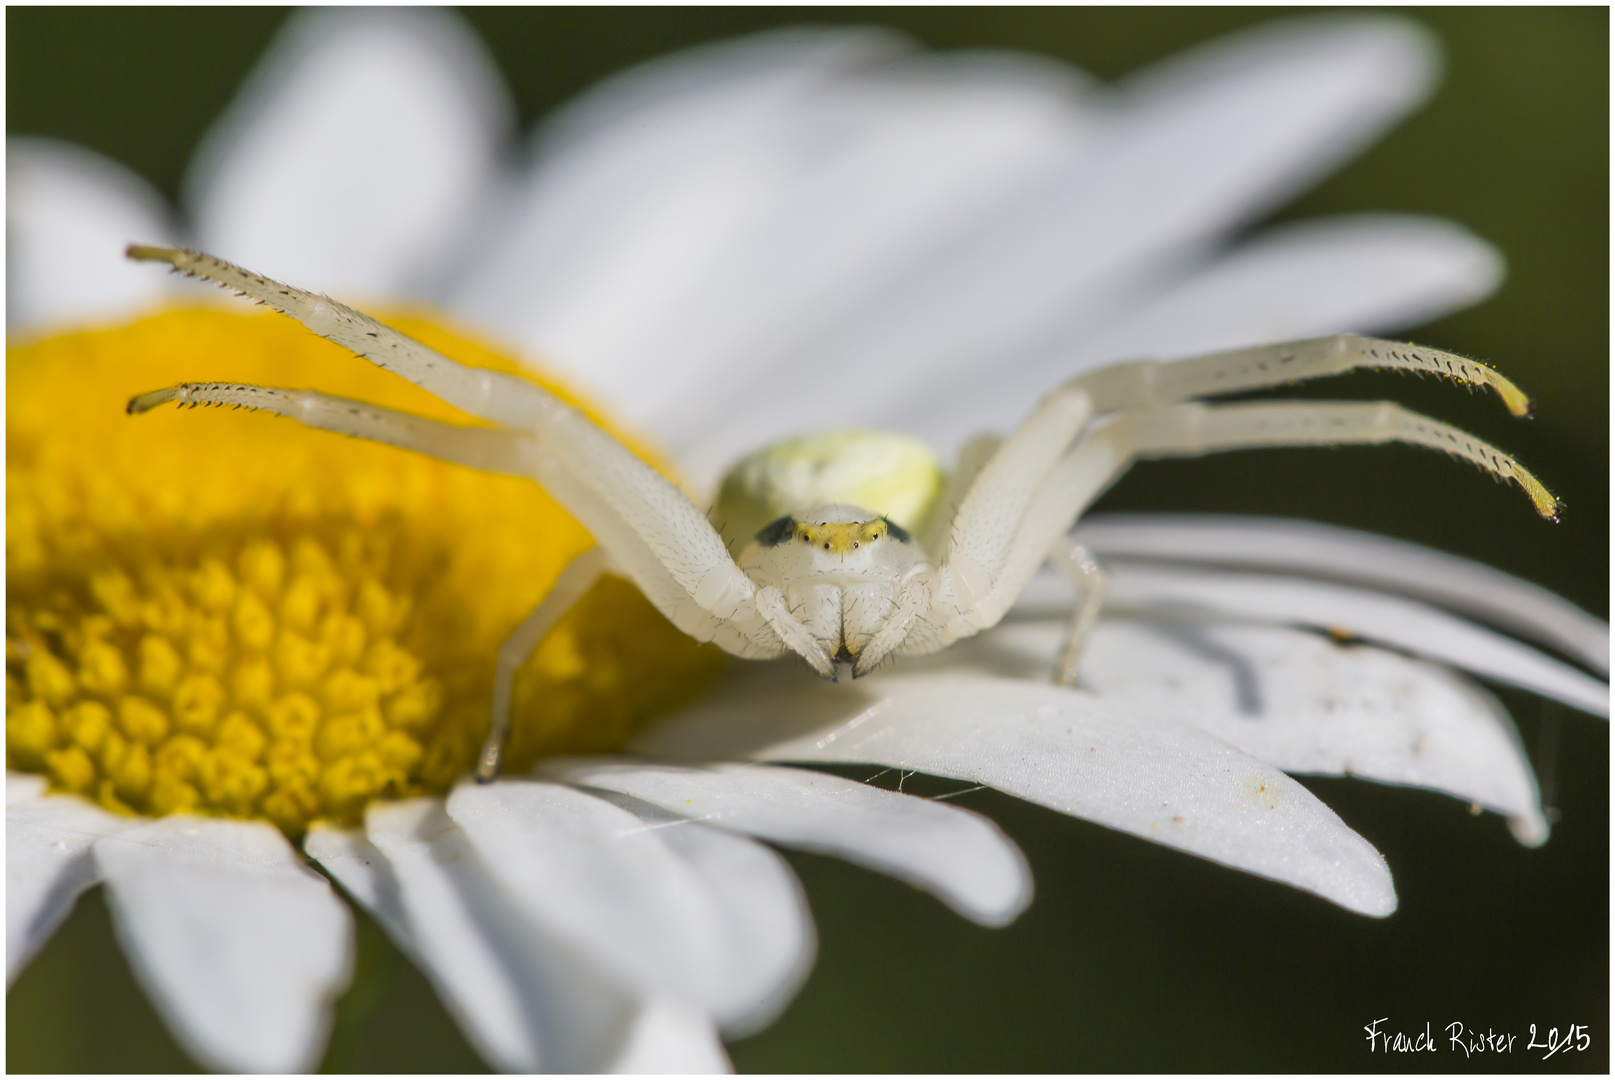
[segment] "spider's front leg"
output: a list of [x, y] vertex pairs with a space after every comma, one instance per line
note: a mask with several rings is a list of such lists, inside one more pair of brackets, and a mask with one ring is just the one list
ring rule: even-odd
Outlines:
[[[236, 404], [291, 417], [316, 428], [379, 441], [482, 469], [514, 473], [537, 481], [593, 535], [599, 545], [668, 620], [685, 633], [743, 657], [767, 658], [786, 651], [773, 622], [758, 611], [757, 587], [735, 564], [704, 513], [671, 483], [581, 413], [536, 384], [517, 376], [464, 366], [384, 324], [328, 298], [286, 285], [201, 253], [165, 248], [131, 247], [132, 259], [165, 262], [177, 270], [231, 288], [303, 323], [308, 328], [481, 419], [502, 425], [506, 430], [455, 426], [318, 393], [219, 383], [196, 383], [140, 395], [129, 403], [133, 414], [164, 404]], [[512, 677], [517, 653], [570, 604], [541, 605], [502, 651], [501, 666]], [[498, 748], [483, 755], [485, 772], [497, 769]], [[569, 593], [584, 574], [582, 568], [563, 584]]]

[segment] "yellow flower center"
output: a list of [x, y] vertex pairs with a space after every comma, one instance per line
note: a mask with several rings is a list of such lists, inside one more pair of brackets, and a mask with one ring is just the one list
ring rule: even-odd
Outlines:
[[[82, 794], [117, 812], [158, 815], [183, 811], [268, 819], [296, 839], [314, 818], [354, 824], [371, 798], [441, 793], [472, 766], [484, 735], [497, 647], [591, 539], [536, 483], [476, 471], [257, 413], [199, 409], [128, 418], [123, 407], [132, 394], [183, 381], [218, 380], [313, 388], [459, 423], [467, 417], [279, 316], [179, 310], [118, 329], [63, 336], [9, 349], [7, 376], [7, 765], [48, 775], [55, 790]], [[680, 635], [627, 582], [607, 577], [548, 636], [518, 676], [507, 768], [518, 771], [545, 754], [610, 751], [650, 718], [693, 699], [721, 670], [721, 654]], [[515, 372], [516, 366], [485, 347], [422, 320], [401, 318], [394, 325], [466, 363]]]

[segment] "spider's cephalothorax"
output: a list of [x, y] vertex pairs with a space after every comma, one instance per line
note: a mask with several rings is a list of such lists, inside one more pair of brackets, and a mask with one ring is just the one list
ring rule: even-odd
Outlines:
[[787, 608], [832, 660], [853, 665], [854, 673], [861, 673], [858, 662], [870, 640], [890, 621], [903, 586], [915, 575], [931, 569], [929, 561], [907, 531], [884, 517], [847, 504], [828, 504], [794, 515], [785, 515], [763, 528], [742, 552], [737, 565], [755, 584], [779, 588]]
[[[511, 375], [469, 368], [338, 302], [269, 280], [202, 253], [134, 246], [128, 253], [237, 290], [496, 427], [460, 427], [318, 393], [226, 384], [188, 384], [137, 396], [128, 407], [135, 414], [169, 401], [230, 404], [276, 412], [315, 427], [392, 444], [470, 466], [534, 478], [593, 534], [598, 545], [564, 570], [551, 592], [500, 649], [488, 742], [478, 763], [479, 780], [497, 776], [515, 672], [547, 631], [607, 568], [629, 577], [675, 627], [740, 657], [760, 659], [795, 653], [828, 678], [843, 660], [860, 676], [889, 656], [931, 653], [998, 623], [1045, 560], [1070, 574], [1081, 592], [1060, 671], [1066, 681], [1104, 593], [1106, 574], [1067, 534], [1079, 515], [1135, 460], [1260, 447], [1407, 442], [1438, 449], [1522, 486], [1542, 516], [1555, 517], [1558, 501], [1512, 457], [1458, 429], [1385, 402], [1258, 401], [1227, 404], [1201, 400], [1367, 367], [1420, 371], [1491, 388], [1517, 417], [1529, 414], [1529, 400], [1511, 382], [1484, 365], [1436, 350], [1344, 334], [1163, 362], [1133, 361], [1085, 373], [1052, 390], [1007, 438], [977, 440], [964, 450], [943, 498], [941, 475], [924, 449], [905, 457], [903, 436], [843, 432], [780, 445], [732, 472], [714, 525], [684, 494], [587, 418], [535, 384]], [[901, 462], [896, 489], [882, 488], [882, 469], [865, 467], [871, 446], [878, 461]], [[928, 524], [904, 520], [894, 504], [906, 501]], [[736, 561], [731, 545], [753, 536]]]

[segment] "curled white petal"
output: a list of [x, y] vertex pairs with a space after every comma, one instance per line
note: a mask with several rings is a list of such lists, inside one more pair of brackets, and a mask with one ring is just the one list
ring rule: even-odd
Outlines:
[[711, 1013], [726, 1036], [736, 1039], [757, 1033], [772, 1024], [784, 1010], [810, 973], [817, 947], [816, 932], [803, 891], [793, 872], [777, 852], [744, 836], [689, 821], [629, 797], [621, 804], [659, 834], [663, 842], [683, 860], [700, 882], [726, 935], [725, 950], [717, 959], [723, 966], [724, 989], [717, 998], [693, 1002]]
[[474, 203], [492, 181], [497, 154], [513, 125], [513, 111], [495, 67], [477, 36], [456, 16], [434, 10], [323, 9], [294, 15], [225, 114], [215, 122], [194, 157], [185, 181], [185, 202], [204, 248], [273, 277], [351, 300], [417, 295], [451, 243], [463, 236]]
[[634, 749], [684, 761], [741, 756], [760, 760], [868, 762], [982, 783], [1048, 807], [1316, 893], [1354, 911], [1382, 917], [1395, 909], [1395, 892], [1382, 857], [1300, 784], [1208, 734], [1171, 720], [1114, 709], [1092, 695], [1046, 685], [960, 672], [876, 674], [853, 686], [827, 685], [785, 665], [760, 666], [731, 679], [717, 692], [641, 734]]
[[[118, 834], [131, 823], [75, 796], [43, 796], [43, 779], [7, 773], [6, 863], [7, 981], [13, 982], [71, 911], [77, 897], [100, 879], [92, 851], [97, 840]], [[13, 799], [13, 793], [19, 796], [37, 788], [35, 797]]]
[[732, 764], [691, 767], [608, 758], [583, 758], [547, 762], [547, 770], [574, 783], [620, 792], [716, 827], [735, 830], [786, 846], [839, 856], [926, 889], [969, 918], [988, 926], [1005, 925], [1019, 915], [1032, 900], [1032, 878], [1023, 855], [992, 821], [962, 808], [896, 793], [823, 773], [769, 766]]
[[177, 815], [146, 822], [96, 844], [94, 857], [105, 880], [116, 932], [136, 976], [178, 1040], [199, 1062], [212, 1069], [253, 1072], [308, 1071], [318, 1062], [330, 1024], [330, 1005], [351, 976], [352, 916], [323, 877], [311, 871], [279, 832], [265, 823]]
[[[1079, 666], [1080, 685], [1108, 701], [1130, 709], [1177, 717], [1288, 773], [1345, 775], [1441, 791], [1506, 815], [1513, 834], [1532, 847], [1548, 839], [1535, 777], [1511, 720], [1494, 697], [1443, 667], [1364, 645], [1343, 646], [1322, 636], [1290, 628], [1222, 622], [1154, 620], [1110, 616], [1096, 626]], [[1043, 680], [1050, 678], [1066, 632], [1065, 620], [1030, 619], [1002, 626], [990, 643], [967, 643], [955, 660], [968, 667]]]
[[1402, 540], [1316, 522], [1270, 517], [1200, 514], [1105, 514], [1083, 519], [1076, 531], [1077, 539], [1097, 555], [1113, 559], [1153, 560], [1259, 570], [1300, 572], [1304, 575], [1368, 586], [1428, 601], [1556, 647], [1604, 675], [1609, 671], [1610, 634], [1608, 624], [1548, 590], [1486, 565]]
[[[701, 828], [687, 823], [651, 822], [589, 794], [561, 785], [511, 779], [490, 785], [462, 785], [451, 794], [446, 807], [505, 894], [526, 916], [647, 997], [671, 996], [703, 1007], [724, 1027], [745, 1027], [778, 1007], [799, 982], [812, 953], [812, 933], [798, 884], [778, 856], [759, 845], [714, 833], [709, 836], [666, 835]], [[772, 926], [776, 940], [760, 943], [757, 928]]]
[[668, 999], [655, 999], [648, 1002], [636, 1016], [627, 1042], [620, 1054], [601, 1071], [617, 1074], [704, 1074], [733, 1072], [732, 1065], [710, 1019], [704, 1013], [688, 1004]]
[[1120, 563], [1113, 567], [1114, 577], [1106, 605], [1111, 610], [1199, 611], [1270, 622], [1295, 624], [1343, 632], [1398, 647], [1496, 681], [1530, 690], [1600, 716], [1609, 716], [1609, 687], [1604, 683], [1511, 639], [1419, 602], [1352, 587], [1281, 576]]
[[484, 1059], [504, 1071], [582, 1073], [603, 1071], [627, 1051], [642, 1006], [633, 993], [584, 960], [576, 950], [524, 916], [485, 869], [460, 828], [446, 816], [441, 799], [419, 799], [370, 807], [364, 830], [311, 829], [304, 847], [370, 912], [433, 983], [449, 1012]]
[[33, 137], [7, 136], [6, 245], [7, 249], [6, 314], [8, 334], [43, 332], [63, 326], [123, 319], [156, 306], [172, 289], [166, 276], [130, 264], [122, 254], [129, 242], [171, 243], [178, 239], [163, 198], [150, 183], [122, 165], [89, 150], [68, 143]]

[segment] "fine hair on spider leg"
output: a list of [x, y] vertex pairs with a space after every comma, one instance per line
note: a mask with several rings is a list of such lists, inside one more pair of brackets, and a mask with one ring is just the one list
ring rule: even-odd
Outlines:
[[226, 383], [190, 383], [140, 394], [130, 400], [125, 411], [135, 416], [172, 401], [180, 407], [223, 405], [268, 412], [300, 421], [309, 427], [380, 442], [484, 471], [526, 475], [531, 471], [525, 459], [530, 451], [521, 435], [495, 429], [453, 425], [366, 403], [315, 392]]
[[1560, 503], [1537, 478], [1507, 454], [1464, 431], [1389, 402], [1266, 402], [1249, 404], [1213, 405], [1194, 403], [1135, 414], [1132, 419], [1135, 456], [1192, 456], [1219, 451], [1265, 447], [1328, 446], [1402, 442], [1431, 448], [1476, 465], [1499, 480], [1517, 482], [1542, 517], [1556, 521]]
[[1098, 412], [1168, 404], [1287, 384], [1367, 368], [1393, 369], [1445, 377], [1470, 386], [1484, 386], [1494, 391], [1514, 417], [1529, 417], [1531, 401], [1513, 382], [1485, 364], [1435, 349], [1341, 333], [1330, 337], [1235, 350], [1174, 361], [1141, 360], [1119, 364], [1074, 379], [1070, 384], [1088, 391]]

